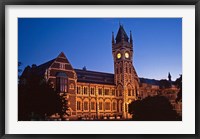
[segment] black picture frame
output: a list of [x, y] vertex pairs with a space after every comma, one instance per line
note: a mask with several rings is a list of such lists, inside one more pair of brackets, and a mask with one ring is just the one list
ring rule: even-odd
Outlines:
[[[187, 139], [198, 138], [200, 137], [199, 128], [199, 104], [200, 98], [199, 92], [198, 79], [200, 79], [199, 70], [199, 64], [198, 63], [200, 58], [199, 54], [200, 40], [200, 0], [0, 0], [0, 43], [0, 90], [0, 137], [4, 139], [11, 138], [48, 138], [94, 138], [98, 139], [103, 138], [139, 138], [137, 139], [146, 138], [178, 138], [182, 139], [183, 138]], [[60, 134], [59, 135], [41, 134], [35, 135], [31, 134], [27, 135], [23, 134], [19, 135], [13, 134], [5, 134], [5, 92], [5, 36], [5, 5], [195, 5], [195, 123], [195, 134], [158, 134], [150, 134], [152, 135], [147, 134], [143, 135], [135, 134], [125, 134], [117, 135], [106, 134], [102, 135], [96, 134], [83, 135], [79, 134], [75, 135], [76, 134], [66, 134], [68, 135]]]

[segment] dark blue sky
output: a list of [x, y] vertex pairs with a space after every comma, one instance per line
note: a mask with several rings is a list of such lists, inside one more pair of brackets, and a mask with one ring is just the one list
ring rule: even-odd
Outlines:
[[113, 73], [113, 69], [112, 44], [111, 42], [112, 30], [116, 36], [119, 27], [119, 21], [123, 26], [129, 37], [130, 33], [130, 29], [132, 31], [134, 47], [134, 66], [140, 78], [141, 77], [156, 79], [160, 79], [167, 78], [169, 72], [171, 73], [173, 81], [180, 76], [178, 75], [182, 73], [182, 18], [18, 18], [18, 60], [24, 64], [20, 67], [23, 69], [28, 65], [34, 64], [39, 65], [50, 60], [55, 58], [59, 53], [63, 51], [74, 68], [81, 68], [85, 65], [89, 71], [90, 70]]

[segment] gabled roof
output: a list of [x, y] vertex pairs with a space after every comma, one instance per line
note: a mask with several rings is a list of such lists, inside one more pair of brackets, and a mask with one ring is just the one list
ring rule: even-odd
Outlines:
[[[21, 77], [25, 77], [30, 75], [28, 74], [32, 74], [30, 73], [33, 72], [38, 75], [40, 76], [44, 76], [45, 73], [47, 69], [51, 66], [53, 62], [59, 58], [64, 58], [66, 63], [70, 63], [69, 62], [64, 53], [62, 51], [56, 58], [49, 61], [38, 66], [37, 66], [33, 64], [32, 67], [28, 66], [25, 68], [23, 72]], [[71, 65], [70, 66], [72, 69]]]
[[120, 25], [116, 38], [116, 43], [123, 41], [121, 40], [124, 39], [124, 41], [128, 42], [128, 38], [129, 39], [122, 25]]
[[77, 75], [78, 81], [79, 82], [91, 83], [102, 84], [115, 85], [114, 80], [114, 74], [108, 73], [107, 73], [92, 71], [78, 69], [74, 69]]
[[40, 76], [44, 76], [46, 69], [48, 69], [52, 63], [53, 63], [55, 59], [53, 59], [49, 61], [38, 66], [37, 66], [33, 64], [32, 67], [28, 66], [25, 68], [21, 76], [22, 78], [26, 78], [29, 77], [32, 73], [36, 73], [35, 74]]
[[34, 68], [36, 69], [34, 69], [37, 74], [42, 76], [43, 75], [45, 74], [46, 69], [48, 69], [55, 60], [56, 59], [53, 59], [51, 60], [36, 67]]

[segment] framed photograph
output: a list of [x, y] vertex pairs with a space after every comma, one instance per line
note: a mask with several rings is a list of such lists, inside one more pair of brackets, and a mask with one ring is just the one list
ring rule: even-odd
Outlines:
[[136, 0], [130, 1], [92, 1], [88, 0], [82, 1], [77, 0], [73, 1], [68, 0], [57, 2], [52, 0], [30, 1], [1, 1], [1, 48], [1, 129], [1, 138], [30, 138], [34, 137], [49, 138], [62, 138], [93, 137], [97, 138], [152, 137], [165, 138], [163, 137], [192, 138], [199, 137], [199, 104], [198, 83], [199, 23], [199, 1], [184, 0], [180, 1], [140, 1]]

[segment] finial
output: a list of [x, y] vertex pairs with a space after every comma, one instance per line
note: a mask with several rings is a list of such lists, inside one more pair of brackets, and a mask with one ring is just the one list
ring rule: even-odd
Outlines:
[[87, 70], [86, 66], [84, 66], [83, 69], [85, 72]]
[[123, 23], [122, 25], [120, 21], [119, 22], [119, 26], [122, 27], [123, 27]]

